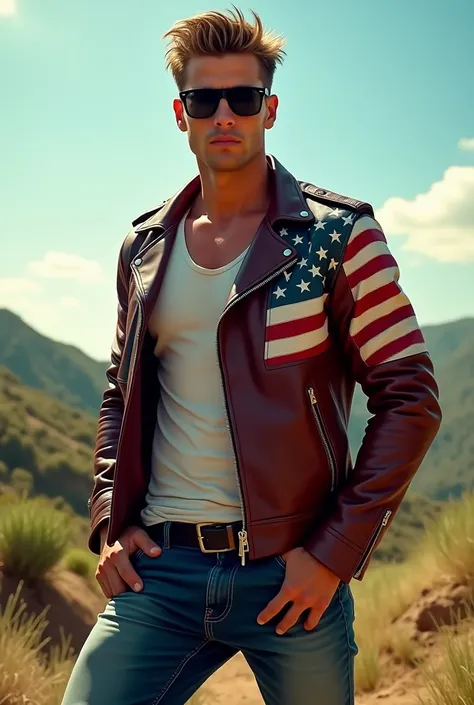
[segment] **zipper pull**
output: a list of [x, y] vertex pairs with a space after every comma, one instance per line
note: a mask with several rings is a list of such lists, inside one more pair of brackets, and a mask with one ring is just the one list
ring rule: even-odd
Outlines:
[[249, 550], [247, 531], [243, 530], [238, 532], [239, 542], [239, 550], [238, 554], [241, 558], [241, 562], [242, 566], [245, 566], [245, 555]]
[[311, 386], [308, 390], [310, 401], [312, 405], [316, 405], [317, 404], [317, 400], [315, 395], [314, 390]]

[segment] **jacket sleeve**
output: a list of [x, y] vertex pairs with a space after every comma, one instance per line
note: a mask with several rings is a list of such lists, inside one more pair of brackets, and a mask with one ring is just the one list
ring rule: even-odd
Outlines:
[[353, 225], [340, 267], [337, 271], [329, 301], [329, 325], [344, 350], [346, 363], [353, 378], [359, 383], [368, 399], [367, 407], [371, 415], [352, 473], [337, 495], [334, 509], [326, 520], [307, 540], [306, 549], [344, 581], [363, 578], [374, 550], [393, 519], [412, 480], [438, 431], [441, 419], [437, 385], [433, 375], [433, 366], [411, 304], [399, 285], [399, 271], [379, 223], [369, 216], [361, 216]]
[[126, 255], [131, 234], [129, 233], [120, 250], [117, 272], [117, 295], [118, 299], [116, 331], [111, 350], [111, 363], [107, 370], [106, 374], [109, 384], [103, 395], [99, 416], [94, 457], [94, 485], [88, 504], [91, 529], [88, 543], [90, 550], [96, 554], [100, 554], [100, 527], [110, 519], [112, 494], [118, 442], [124, 409], [124, 400], [117, 380], [117, 376], [122, 356], [125, 338], [128, 306], [128, 287]]

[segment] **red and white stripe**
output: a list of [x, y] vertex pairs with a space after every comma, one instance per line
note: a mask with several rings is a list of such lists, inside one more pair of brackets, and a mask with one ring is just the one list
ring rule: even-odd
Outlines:
[[354, 313], [350, 327], [350, 334], [365, 363], [371, 366], [426, 351], [426, 346], [413, 309], [409, 300], [399, 285], [399, 270], [396, 262], [390, 252], [384, 235], [378, 223], [374, 219], [367, 216], [358, 220], [355, 224], [345, 251], [343, 266], [355, 303]]
[[300, 360], [320, 353], [327, 349], [329, 341], [328, 337], [327, 318], [324, 305], [327, 296], [326, 294], [317, 298], [273, 308], [267, 309], [267, 318], [265, 348], [265, 358], [269, 365], [279, 365]]

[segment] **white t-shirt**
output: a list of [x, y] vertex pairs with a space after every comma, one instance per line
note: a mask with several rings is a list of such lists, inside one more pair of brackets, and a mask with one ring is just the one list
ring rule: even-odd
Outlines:
[[149, 323], [149, 330], [157, 340], [154, 353], [157, 357], [160, 394], [153, 445], [152, 470], [142, 520], [147, 526], [165, 520], [192, 522], [228, 522], [242, 519], [233, 449], [225, 415], [223, 391], [217, 356], [217, 324], [231, 292], [237, 274], [248, 249], [227, 265], [217, 269], [205, 269], [192, 260], [187, 247], [184, 228], [185, 216], [179, 226], [159, 297]]

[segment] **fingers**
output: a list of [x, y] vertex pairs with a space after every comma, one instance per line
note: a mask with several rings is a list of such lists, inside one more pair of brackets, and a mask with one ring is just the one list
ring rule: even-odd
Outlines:
[[111, 599], [112, 595], [112, 592], [109, 581], [105, 577], [100, 575], [97, 570], [95, 576], [97, 582], [98, 582], [102, 591], [104, 595], [107, 599]]
[[268, 622], [278, 615], [290, 602], [291, 606], [283, 618], [278, 624], [275, 631], [280, 635], [285, 633], [298, 622], [303, 612], [309, 612], [304, 624], [305, 630], [310, 630], [315, 629], [320, 620], [323, 611], [319, 603], [315, 605], [308, 595], [293, 593], [283, 586], [279, 593], [268, 604], [257, 617], [257, 622], [262, 625]]
[[300, 604], [293, 604], [284, 617], [276, 627], [276, 632], [280, 635], [285, 633], [285, 632], [296, 624], [302, 612], [306, 608], [301, 606]]
[[[116, 570], [115, 571], [119, 580], [123, 581], [127, 585], [136, 592], [142, 591], [143, 585], [142, 580], [134, 568], [130, 560], [129, 556], [122, 552], [115, 554], [114, 565]], [[113, 573], [111, 583], [118, 580]]]
[[320, 620], [322, 615], [321, 610], [317, 608], [312, 608], [304, 624], [305, 629], [309, 631], [315, 629], [318, 624]]
[[138, 527], [133, 527], [128, 534], [128, 539], [133, 546], [133, 550], [140, 548], [148, 555], [151, 557], [156, 557], [161, 554], [162, 550], [150, 537], [146, 531]]
[[133, 526], [128, 528], [117, 542], [112, 547], [106, 546], [102, 550], [96, 574], [96, 578], [99, 583], [104, 594], [109, 599], [126, 591], [128, 586], [137, 593], [143, 589], [143, 583], [130, 560], [130, 555], [140, 548], [147, 555], [151, 557], [158, 557], [163, 550], [153, 541], [145, 530], [139, 527]]
[[142, 591], [143, 583], [134, 568], [126, 551], [122, 549], [117, 551], [112, 551], [101, 557], [96, 574], [97, 579], [105, 596], [110, 598], [127, 590], [127, 585], [136, 592]]
[[275, 617], [283, 608], [287, 604], [290, 599], [283, 586], [279, 593], [270, 601], [262, 612], [258, 615], [257, 620], [258, 624], [262, 625], [266, 623]]
[[99, 584], [104, 595], [107, 599], [111, 599], [121, 593], [126, 591], [127, 587], [116, 571], [107, 573], [98, 571], [95, 576], [97, 581]]

